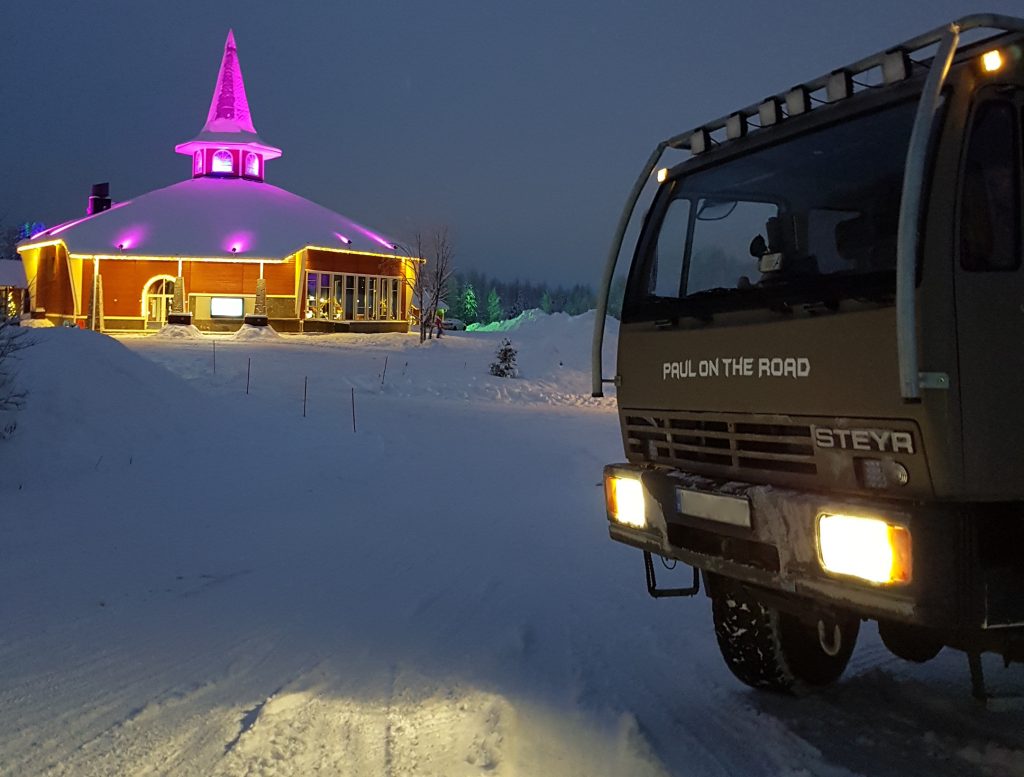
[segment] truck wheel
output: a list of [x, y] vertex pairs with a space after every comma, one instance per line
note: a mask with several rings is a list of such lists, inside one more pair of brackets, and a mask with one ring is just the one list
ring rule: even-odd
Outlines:
[[712, 598], [715, 631], [721, 653], [728, 667], [739, 680], [752, 687], [790, 693], [798, 693], [810, 688], [828, 685], [840, 677], [852, 653], [859, 630], [859, 619], [847, 618], [831, 623], [820, 621], [809, 623], [787, 613], [765, 606], [752, 595], [742, 590], [730, 590]]
[[883, 643], [890, 652], [896, 656], [905, 660], [917, 663], [924, 663], [936, 657], [943, 647], [942, 641], [932, 635], [928, 631], [908, 625], [889, 621], [878, 621], [879, 634]]

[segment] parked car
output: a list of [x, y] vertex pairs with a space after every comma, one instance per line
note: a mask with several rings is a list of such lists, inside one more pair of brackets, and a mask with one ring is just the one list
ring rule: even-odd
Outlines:
[[466, 323], [459, 319], [455, 318], [447, 318], [442, 320], [442, 329], [458, 331], [466, 330]]

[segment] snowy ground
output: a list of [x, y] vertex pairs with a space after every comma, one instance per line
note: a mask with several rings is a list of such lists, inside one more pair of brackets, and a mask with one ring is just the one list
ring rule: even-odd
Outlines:
[[[867, 627], [843, 682], [818, 696], [798, 701], [750, 691], [733, 680], [718, 658], [706, 599], [654, 602], [644, 592], [640, 554], [607, 540], [599, 482], [602, 464], [622, 458], [613, 401], [589, 398], [588, 358], [591, 317], [542, 316], [506, 333], [456, 333], [422, 346], [404, 335], [255, 338], [108, 338], [81, 331], [37, 329], [18, 369], [30, 394], [13, 435], [0, 444], [0, 770], [2, 775], [643, 775], [1024, 775], [1024, 672], [985, 660], [996, 698], [985, 708], [970, 699], [964, 656], [947, 651], [923, 668], [890, 658]], [[486, 374], [501, 336], [518, 346], [523, 377], [510, 382]]]

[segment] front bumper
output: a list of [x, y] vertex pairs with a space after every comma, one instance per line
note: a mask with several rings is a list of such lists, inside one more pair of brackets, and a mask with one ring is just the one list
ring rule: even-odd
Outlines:
[[[640, 479], [645, 494], [646, 528], [634, 528], [609, 520], [610, 536], [615, 540], [778, 595], [799, 607], [841, 610], [867, 618], [891, 620], [950, 631], [1019, 626], [1024, 620], [1024, 610], [1015, 583], [1009, 590], [995, 591], [977, 553], [977, 512], [958, 505], [873, 501], [734, 482], [722, 482], [664, 467], [622, 464], [606, 466], [605, 475], [617, 474]], [[914, 576], [907, 584], [887, 585], [829, 573], [823, 567], [818, 554], [817, 519], [824, 512], [876, 517], [909, 528], [913, 540]], [[749, 526], [708, 517], [708, 510], [698, 510], [704, 517], [680, 511], [679, 491], [723, 495], [746, 501], [749, 505]]]

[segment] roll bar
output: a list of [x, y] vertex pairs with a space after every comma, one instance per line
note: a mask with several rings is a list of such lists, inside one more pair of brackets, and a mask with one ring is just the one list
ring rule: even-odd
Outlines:
[[[930, 64], [913, 125], [905, 164], [897, 243], [897, 346], [901, 396], [908, 401], [919, 400], [922, 385], [916, 331], [916, 270], [920, 247], [920, 223], [930, 140], [943, 86], [957, 51], [961, 34], [973, 29], [992, 29], [1001, 32], [1024, 32], [1024, 19], [994, 14], [975, 14], [963, 18], [797, 87], [808, 93], [828, 87], [830, 80], [838, 74], [854, 76], [876, 67], [886, 68], [895, 55], [908, 65], [902, 77], [910, 76], [910, 54], [938, 43], [938, 48]], [[603, 377], [602, 351], [609, 290], [627, 229], [642, 191], [666, 148], [698, 150], [691, 142], [695, 136], [707, 138], [738, 119], [745, 127], [747, 117], [756, 116], [764, 104], [782, 104], [793, 90], [789, 90], [658, 144], [630, 193], [620, 217], [606, 261], [598, 296], [592, 347], [592, 395], [603, 396], [603, 385], [615, 381]]]

